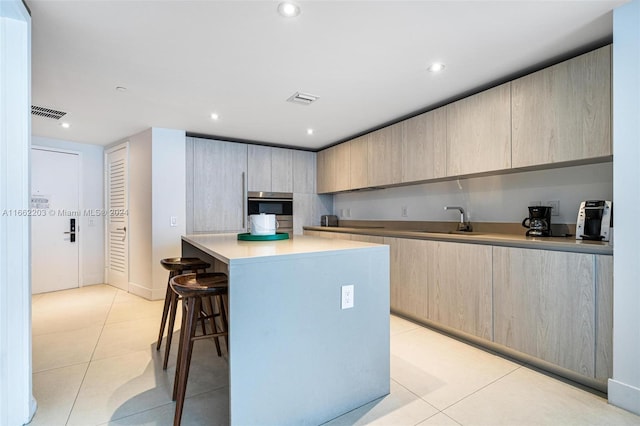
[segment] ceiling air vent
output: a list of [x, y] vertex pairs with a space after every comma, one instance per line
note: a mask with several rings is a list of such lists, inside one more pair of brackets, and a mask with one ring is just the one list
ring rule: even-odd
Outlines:
[[58, 120], [68, 113], [48, 108], [32, 105], [31, 110], [32, 115], [40, 117], [53, 119]]
[[319, 99], [317, 96], [306, 93], [297, 92], [287, 99], [287, 103], [288, 102], [296, 103], [304, 105], [309, 105], [318, 99]]

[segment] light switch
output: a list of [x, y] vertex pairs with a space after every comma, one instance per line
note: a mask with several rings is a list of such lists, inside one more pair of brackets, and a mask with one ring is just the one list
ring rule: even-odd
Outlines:
[[177, 227], [177, 217], [175, 216], [171, 216], [170, 219], [170, 226], [173, 227]]

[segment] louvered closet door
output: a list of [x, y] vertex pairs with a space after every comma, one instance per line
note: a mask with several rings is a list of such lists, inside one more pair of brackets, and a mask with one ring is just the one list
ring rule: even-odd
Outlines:
[[128, 149], [126, 145], [107, 152], [106, 161], [106, 196], [107, 238], [107, 283], [126, 291], [128, 290], [128, 266], [129, 262], [128, 243]]

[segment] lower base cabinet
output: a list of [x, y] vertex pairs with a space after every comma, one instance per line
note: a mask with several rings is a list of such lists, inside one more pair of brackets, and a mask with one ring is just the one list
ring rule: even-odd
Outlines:
[[612, 318], [612, 256], [502, 247], [493, 247], [494, 322], [495, 342], [578, 373], [583, 376], [603, 381], [610, 377]]
[[446, 242], [392, 238], [385, 238], [385, 243], [390, 245], [391, 261], [391, 308], [396, 311], [435, 322], [487, 340], [492, 340], [492, 299], [491, 246]]
[[414, 239], [346, 234], [317, 231], [305, 231], [306, 235], [351, 239], [390, 245], [390, 304], [393, 312], [451, 330], [456, 330], [499, 345], [574, 372], [604, 387], [612, 374], [613, 276], [613, 256]]

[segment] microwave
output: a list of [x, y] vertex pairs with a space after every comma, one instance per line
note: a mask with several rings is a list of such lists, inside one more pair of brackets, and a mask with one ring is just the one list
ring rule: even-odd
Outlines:
[[284, 232], [293, 233], [293, 193], [265, 192], [247, 192], [247, 206], [248, 216], [256, 214], [274, 214], [279, 225], [278, 232]]

